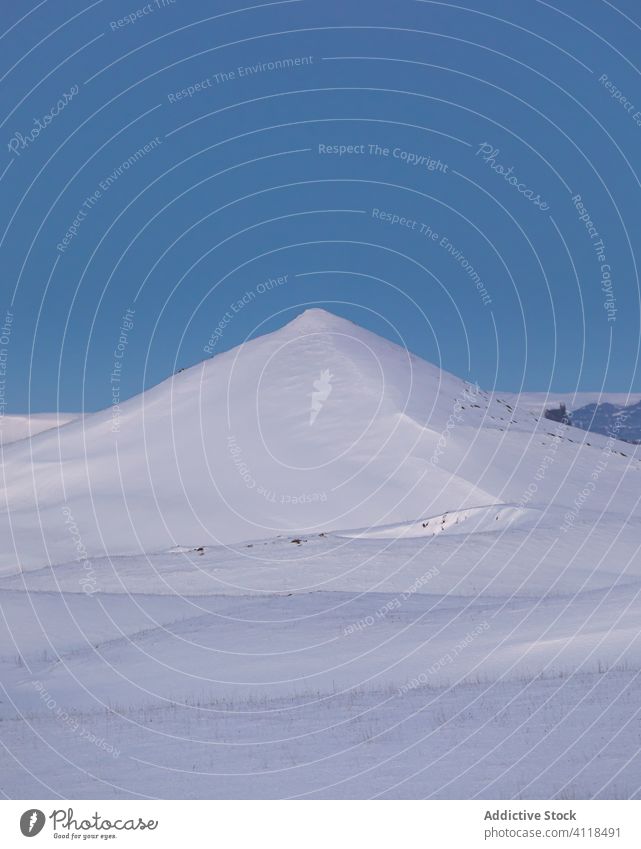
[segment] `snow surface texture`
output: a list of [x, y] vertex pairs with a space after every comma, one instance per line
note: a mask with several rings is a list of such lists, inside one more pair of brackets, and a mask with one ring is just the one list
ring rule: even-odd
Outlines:
[[40, 413], [27, 415], [0, 415], [0, 445], [4, 445], [33, 436], [44, 431], [59, 427], [77, 418], [78, 414], [54, 413]]
[[282, 329], [191, 368], [125, 404], [118, 416], [105, 411], [4, 447], [0, 620], [2, 792], [10, 797], [277, 797], [605, 798], [640, 796], [641, 654], [639, 616], [641, 522], [637, 508], [641, 466], [634, 446], [539, 418], [530, 407], [467, 384], [355, 325], [321, 310], [309, 310]]

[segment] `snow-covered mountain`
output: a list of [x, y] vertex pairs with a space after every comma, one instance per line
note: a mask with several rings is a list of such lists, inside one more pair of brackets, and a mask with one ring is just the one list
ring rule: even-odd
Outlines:
[[589, 404], [571, 412], [572, 423], [575, 427], [602, 434], [615, 436], [619, 439], [634, 443], [641, 442], [641, 402], [626, 405], [607, 402]]
[[[288, 534], [367, 528], [422, 519], [475, 508], [527, 503], [510, 518], [526, 522], [534, 510], [564, 510], [589, 479], [606, 442], [569, 428], [554, 433], [552, 424], [462, 381], [351, 322], [324, 311], [313, 308], [283, 327], [184, 371], [123, 404], [120, 411], [105, 410], [5, 448], [0, 533], [13, 544], [1, 554], [0, 567], [5, 573], [73, 559], [79, 546], [89, 556], [166, 550], [176, 545], [209, 545]], [[616, 452], [608, 455], [608, 470], [619, 474], [639, 463]], [[590, 497], [589, 510], [600, 510], [612, 494], [600, 486]], [[617, 493], [623, 502], [638, 489], [638, 474], [631, 483], [624, 474]], [[552, 451], [554, 463], [543, 459]]]
[[546, 411], [557, 412], [561, 405], [565, 406], [574, 427], [632, 443], [641, 442], [641, 396], [637, 393], [577, 392], [565, 393], [525, 393], [509, 396], [510, 403], [539, 416], [544, 416]]
[[0, 609], [0, 716], [7, 788], [19, 798], [134, 796], [185, 798], [343, 797], [564, 798], [638, 796], [638, 706], [641, 695], [639, 462], [631, 445], [541, 418], [540, 413], [461, 381], [354, 324], [320, 310], [310, 310], [280, 329], [177, 375], [113, 411], [107, 410], [4, 448]]
[[597, 391], [590, 392], [586, 391], [569, 391], [567, 392], [533, 392], [511, 393], [502, 395], [511, 404], [530, 411], [538, 416], [542, 416], [546, 408], [557, 408], [561, 403], [565, 404], [569, 413], [578, 410], [588, 405], [606, 403], [618, 406], [632, 405], [641, 402], [641, 393], [616, 393]]

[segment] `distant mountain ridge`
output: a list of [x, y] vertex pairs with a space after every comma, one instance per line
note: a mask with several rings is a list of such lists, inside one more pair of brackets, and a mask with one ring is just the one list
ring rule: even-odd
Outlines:
[[641, 443], [641, 396], [637, 393], [574, 392], [563, 393], [550, 393], [534, 392], [508, 396], [511, 404], [538, 417], [543, 417], [553, 421], [563, 421], [565, 408], [566, 422], [579, 429], [611, 437], [634, 444]]
[[571, 425], [585, 430], [609, 436], [613, 436], [618, 439], [636, 444], [641, 443], [641, 401], [627, 406], [605, 402], [589, 404], [570, 413]]

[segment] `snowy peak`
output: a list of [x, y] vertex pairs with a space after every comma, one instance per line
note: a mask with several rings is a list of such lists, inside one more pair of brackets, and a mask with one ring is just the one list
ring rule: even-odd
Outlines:
[[[536, 499], [545, 502], [571, 490], [565, 477], [575, 475], [578, 492], [598, 459], [597, 438], [590, 438], [595, 447], [585, 449], [573, 439], [560, 437], [561, 449], [550, 426], [413, 355], [403, 348], [331, 312], [311, 308], [277, 331], [258, 337], [184, 372], [121, 405], [116, 422], [110, 409], [4, 450], [5, 514], [0, 513], [0, 534], [17, 540], [24, 568], [74, 559], [73, 539], [65, 530], [66, 516], [80, 531], [88, 556], [167, 550], [178, 544], [198, 546], [272, 537], [413, 523], [421, 517], [464, 515], [469, 508], [521, 503], [532, 480], [537, 480]], [[11, 551], [0, 562], [0, 568], [16, 569]], [[495, 533], [502, 525], [493, 511], [488, 522]], [[553, 466], [541, 465], [551, 450], [555, 458]], [[42, 535], [33, 535], [33, 526], [44, 528]], [[531, 494], [524, 506], [535, 509]]]
[[273, 340], [276, 344], [299, 340], [305, 345], [309, 344], [313, 349], [322, 344], [332, 348], [346, 357], [355, 360], [363, 360], [363, 349], [369, 349], [378, 357], [402, 357], [406, 362], [410, 354], [403, 346], [391, 342], [371, 331], [347, 319], [326, 310], [318, 308], [310, 308], [297, 315], [294, 319], [268, 336], [251, 340], [247, 345], [261, 344], [261, 340]]
[[352, 331], [363, 332], [363, 328], [346, 319], [324, 309], [320, 308], [308, 308], [298, 315], [284, 327], [301, 333], [314, 332], [339, 332]]
[[[246, 344], [250, 345], [272, 337], [276, 340], [297, 337], [334, 337], [335, 346], [345, 345], [342, 351], [345, 356], [359, 358], [358, 348], [349, 347], [349, 340], [354, 340], [383, 356], [400, 356], [406, 361], [413, 355], [401, 344], [390, 341], [354, 322], [336, 314], [320, 308], [310, 308], [305, 310], [284, 326], [267, 337], [259, 337]], [[422, 365], [428, 365], [424, 360]]]

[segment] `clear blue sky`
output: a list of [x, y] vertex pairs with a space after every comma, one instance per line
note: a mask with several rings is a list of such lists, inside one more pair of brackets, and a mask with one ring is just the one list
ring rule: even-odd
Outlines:
[[[505, 390], [641, 389], [637, 368], [639, 333], [639, 177], [641, 161], [641, 8], [631, 0], [602, 0], [414, 2], [351, 2], [330, 0], [265, 3], [116, 0], [92, 2], [4, 3], [1, 15], [0, 156], [3, 373], [6, 411], [100, 409], [113, 401], [110, 378], [120, 337], [121, 392], [125, 398], [202, 359], [218, 326], [217, 352], [286, 322], [308, 305], [323, 306], [394, 339], [453, 373]], [[288, 276], [271, 290], [258, 284]]]

